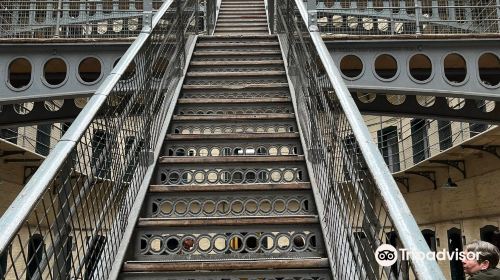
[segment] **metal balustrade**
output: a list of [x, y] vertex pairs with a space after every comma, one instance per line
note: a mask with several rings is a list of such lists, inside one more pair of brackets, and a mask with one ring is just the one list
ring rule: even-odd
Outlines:
[[500, 6], [497, 0], [491, 0], [471, 2], [463, 0], [444, 1], [446, 0], [433, 1], [429, 0], [403, 1], [394, 0], [390, 1], [377, 0], [359, 1], [345, 1], [309, 0], [309, 8], [315, 13], [320, 31], [327, 35], [339, 36], [348, 35], [383, 35], [387, 36], [404, 35], [433, 35], [496, 34], [500, 33]]
[[[52, 38], [97, 38], [101, 39], [112, 38], [134, 38], [140, 33], [145, 21], [150, 21], [145, 16], [144, 12], [152, 9], [155, 13], [165, 1], [161, 0], [127, 0], [123, 1], [105, 0], [50, 0], [44, 1], [22, 0], [18, 1], [12, 0], [7, 0], [0, 2], [0, 38], [37, 38], [41, 39]], [[209, 17], [216, 13], [213, 2], [201, 0], [200, 5], [194, 8], [202, 14], [206, 11]], [[215, 23], [215, 16], [207, 21], [210, 25]], [[213, 30], [213, 25], [208, 27], [208, 31]], [[197, 22], [201, 24], [202, 20]]]
[[[310, 179], [314, 187], [316, 204], [322, 224], [322, 229], [334, 279], [406, 279], [413, 277], [420, 279], [445, 279], [435, 261], [412, 258], [405, 260], [400, 259], [391, 267], [380, 267], [375, 260], [374, 253], [381, 244], [389, 244], [415, 252], [428, 252], [429, 248], [425, 242], [415, 221], [398, 188], [375, 145], [371, 140], [370, 134], [322, 40], [302, 1], [292, 1], [278, 0], [276, 4], [276, 16], [277, 30], [288, 70], [290, 81], [294, 89], [293, 97], [308, 165]], [[273, 2], [269, 1], [268, 15], [272, 16]]]
[[[378, 146], [390, 171], [394, 173], [406, 170], [433, 156], [438, 154], [448, 149], [462, 144], [473, 137], [496, 126], [491, 124], [481, 123], [462, 122], [428, 119], [415, 119], [395, 117], [369, 116], [364, 116], [366, 123], [372, 133], [372, 139]], [[423, 136], [416, 139], [416, 134]]]
[[[167, 113], [185, 66], [186, 49], [194, 39], [200, 20], [197, 0], [170, 0], [164, 2], [153, 18], [151, 26], [145, 26], [137, 38], [87, 104], [0, 220], [0, 256], [6, 256], [6, 264], [0, 266], [0, 279], [107, 279], [110, 272], [127, 223], [127, 218], [139, 190], [145, 173], [150, 166], [151, 154], [159, 141]], [[126, 75], [127, 69], [133, 62], [137, 73], [131, 78]], [[215, 20], [215, 16], [210, 16], [210, 20]]]

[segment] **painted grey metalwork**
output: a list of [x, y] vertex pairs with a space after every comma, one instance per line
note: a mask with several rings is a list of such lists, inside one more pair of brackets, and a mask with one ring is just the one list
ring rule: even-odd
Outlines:
[[[412, 251], [429, 252], [429, 248], [421, 235], [418, 227], [396, 184], [376, 147], [371, 140], [369, 132], [321, 38], [316, 26], [308, 26], [309, 22], [307, 12], [301, 1], [290, 1], [278, 0], [276, 15], [279, 35], [294, 92], [295, 104], [308, 163], [308, 168], [315, 192], [315, 198], [322, 225], [327, 250], [334, 279], [366, 279], [406, 277], [411, 274], [420, 279], [445, 279], [435, 260], [422, 260], [411, 257], [409, 261], [398, 261], [393, 268], [380, 268], [374, 259], [373, 254], [379, 245], [387, 243]], [[334, 260], [342, 260], [341, 264]]]
[[321, 239], [321, 229], [318, 224], [301, 224], [300, 226], [294, 225], [263, 225], [243, 226], [239, 225], [225, 226], [206, 226], [197, 229], [187, 228], [169, 228], [159, 226], [155, 228], [139, 228], [136, 233], [139, 237], [134, 245], [134, 259], [140, 261], [183, 260], [198, 261], [202, 260], [247, 259], [274, 258], [287, 259], [321, 257], [324, 251], [324, 245]]
[[195, 192], [189, 197], [176, 193], [171, 194], [155, 193], [148, 196], [146, 203], [146, 216], [154, 218], [165, 218], [169, 217], [173, 218], [188, 217], [226, 217], [231, 218], [248, 216], [309, 215], [316, 215], [312, 193], [305, 193], [302, 191], [292, 191], [278, 191], [273, 193], [265, 194], [253, 191], [243, 192], [211, 193]]
[[418, 0], [404, 1], [394, 0], [388, 1], [380, 0], [358, 1], [341, 1], [337, 2], [325, 0], [314, 1], [318, 3], [311, 6], [318, 19], [318, 27], [321, 32], [335, 36], [356, 35], [365, 36], [382, 35], [389, 36], [402, 35], [469, 34], [498, 34], [500, 30], [500, 4], [495, 0], [472, 2], [459, 0], [447, 1]]
[[[30, 102], [38, 100], [57, 99], [63, 99], [73, 97], [87, 97], [92, 95], [110, 73], [120, 58], [131, 44], [133, 40], [115, 41], [100, 41], [102, 42], [61, 40], [57, 42], [22, 42], [13, 39], [0, 44], [0, 75], [1, 79], [0, 86], [0, 104], [11, 103]], [[31, 67], [22, 72], [18, 68], [27, 66], [16, 63], [17, 59], [25, 59]], [[62, 63], [53, 68], [50, 62], [56, 60]], [[92, 70], [88, 66], [88, 61], [92, 61]], [[9, 70], [11, 66], [13, 71]]]
[[500, 106], [499, 102], [491, 101], [487, 101], [492, 106], [485, 106], [485, 102], [481, 100], [443, 97], [429, 97], [410, 95], [363, 94], [353, 94], [353, 98], [360, 111], [365, 114], [374, 115], [408, 117], [427, 119], [434, 119], [438, 118], [444, 120], [461, 121], [466, 122], [466, 121], [490, 124], [500, 124]]
[[105, 38], [128, 37], [136, 37], [143, 27], [143, 22], [148, 16], [143, 13], [149, 6], [156, 10], [160, 7], [163, 1], [158, 0], [152, 1], [107, 1], [84, 1], [80, 0], [74, 1], [67, 0], [49, 1], [18, 1], [9, 0], [0, 2], [0, 38]]
[[302, 269], [304, 270], [282, 271], [274, 271], [270, 274], [269, 270], [245, 271], [231, 271], [211, 272], [207, 271], [185, 272], [162, 272], [145, 274], [141, 272], [137, 273], [128, 273], [121, 279], [126, 280], [139, 279], [161, 280], [166, 278], [178, 280], [201, 279], [217, 279], [238, 280], [240, 279], [257, 280], [265, 278], [271, 280], [326, 280], [330, 279], [329, 272], [326, 270], [312, 270]]
[[[174, 90], [185, 66], [185, 49], [190, 34], [194, 34], [197, 27], [194, 23], [198, 15], [193, 10], [198, 1], [171, 1], [165, 1], [154, 17], [151, 28], [143, 29], [112, 72], [106, 79], [56, 146], [0, 220], [2, 231], [0, 239], [0, 252], [8, 255], [6, 271], [1, 273], [10, 279], [39, 278], [50, 279], [82, 278], [91, 279], [106, 279], [110, 270], [126, 224], [126, 219], [142, 181], [142, 177], [150, 164], [150, 151], [157, 141]], [[126, 70], [133, 60], [136, 65], [138, 75], [126, 81]], [[34, 244], [33, 236], [42, 241]], [[112, 107], [102, 106], [111, 101]]]
[[[452, 39], [424, 39], [349, 41], [340, 40], [327, 42], [326, 44], [335, 63], [340, 68], [342, 76], [350, 91], [365, 93], [369, 92], [380, 93], [437, 96], [500, 101], [500, 42], [499, 38], [467, 40], [467, 44], [464, 44], [464, 40]], [[354, 66], [349, 64], [349, 59], [357, 59], [359, 65]]]

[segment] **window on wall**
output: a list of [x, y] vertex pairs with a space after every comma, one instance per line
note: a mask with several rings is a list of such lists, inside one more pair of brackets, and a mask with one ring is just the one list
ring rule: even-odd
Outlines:
[[44, 250], [44, 246], [43, 237], [39, 234], [34, 234], [29, 240], [28, 250], [27, 269], [26, 278], [27, 280], [36, 279], [40, 279], [40, 277], [33, 277], [39, 273], [38, 269], [42, 261], [43, 254]]
[[415, 164], [422, 161], [429, 157], [430, 154], [429, 149], [429, 145], [427, 127], [427, 121], [423, 119], [413, 119], [411, 122], [411, 133], [413, 153], [413, 160]]
[[[470, 137], [473, 137], [477, 135], [486, 130], [487, 130], [488, 126], [487, 124], [483, 123], [469, 123]], [[476, 104], [481, 111], [484, 112], [486, 111], [486, 104], [485, 100], [478, 100], [477, 99]]]
[[97, 168], [97, 176], [108, 179], [111, 177], [111, 159], [110, 152], [111, 148], [109, 134], [102, 130], [95, 130], [92, 139], [92, 155], [91, 166]]
[[[391, 270], [392, 274], [397, 278], [394, 279], [409, 279], [409, 265], [408, 261], [403, 261], [401, 260], [401, 256], [399, 256], [397, 262], [391, 266]], [[402, 245], [396, 232], [392, 231], [387, 233], [386, 238], [386, 243], [391, 245], [395, 247], [396, 249], [401, 248], [402, 248]]]
[[494, 245], [498, 248], [500, 249], [500, 234], [499, 227], [497, 226], [491, 225], [487, 225], [481, 228], [480, 229], [480, 237], [482, 241], [485, 241], [490, 243]]
[[[447, 231], [448, 243], [448, 249], [450, 253], [456, 251], [460, 252], [463, 250], [462, 235], [461, 230], [457, 228], [452, 228]], [[462, 261], [455, 259], [450, 260], [450, 272], [451, 280], [465, 280], [465, 275], [463, 269]]]
[[[132, 179], [136, 168], [139, 163], [139, 154], [145, 143], [141, 139], [135, 148], [135, 151], [130, 161], [126, 170], [124, 181], [129, 183]], [[130, 152], [134, 145], [136, 140], [134, 136], [127, 136], [125, 139], [125, 154], [129, 157]]]
[[448, 121], [443, 121], [439, 120], [438, 123], [438, 130], [439, 142], [440, 150], [442, 151], [447, 149], [451, 147], [452, 145], [452, 136], [451, 123]]
[[367, 168], [366, 164], [362, 155], [361, 150], [353, 134], [344, 137], [343, 142], [344, 146], [342, 150], [342, 156], [344, 163], [344, 175], [346, 178], [346, 180], [350, 180], [361, 179], [365, 174], [361, 174], [362, 170], [366, 170]]
[[436, 251], [437, 246], [436, 245], [436, 238], [435, 231], [430, 230], [428, 229], [424, 229], [426, 230], [422, 230], [422, 234], [427, 244], [431, 250], [432, 251]]
[[396, 172], [400, 170], [399, 150], [398, 141], [398, 135], [396, 126], [391, 126], [377, 131], [378, 146], [381, 153], [383, 157], [391, 172]]
[[6, 250], [1, 254], [0, 255], [0, 279], [4, 279], [5, 273], [6, 275], [7, 263], [7, 258], [8, 250]]
[[50, 149], [50, 145], [51, 125], [49, 124], [45, 124], [41, 125], [38, 125], [37, 128], [36, 144], [35, 151], [39, 154], [45, 156], [49, 154]]
[[18, 131], [17, 128], [4, 128], [0, 129], [0, 138], [2, 138], [14, 144], [17, 144]]
[[91, 238], [88, 238], [87, 241], [89, 244], [89, 259], [86, 263], [86, 268], [85, 273], [84, 280], [88, 280], [93, 279], [93, 275], [95, 270], [97, 269], [97, 265], [100, 257], [101, 256], [105, 246], [107, 240], [105, 236], [99, 235], [98, 235]]

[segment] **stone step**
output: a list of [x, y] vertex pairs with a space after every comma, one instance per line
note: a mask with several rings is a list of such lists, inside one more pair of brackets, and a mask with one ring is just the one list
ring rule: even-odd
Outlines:
[[329, 266], [327, 258], [306, 258], [302, 259], [283, 259], [261, 260], [250, 260], [252, 261], [238, 260], [210, 261], [190, 261], [168, 262], [159, 262], [129, 261], [125, 262], [122, 268], [122, 272], [160, 272], [183, 271], [225, 271], [234, 270], [238, 271], [245, 270], [250, 270], [271, 269], [275, 270], [284, 269], [288, 270], [293, 269], [303, 269], [328, 268]]
[[150, 193], [167, 193], [190, 192], [218, 192], [261, 191], [284, 190], [310, 190], [311, 186], [309, 182], [299, 182], [295, 183], [275, 183], [277, 184], [269, 183], [243, 184], [210, 184], [202, 185], [204, 184], [196, 185], [152, 185], [148, 188]]

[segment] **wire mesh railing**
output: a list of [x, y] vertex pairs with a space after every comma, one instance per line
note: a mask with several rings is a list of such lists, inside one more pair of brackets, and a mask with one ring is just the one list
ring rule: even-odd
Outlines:
[[56, 123], [54, 124], [36, 125], [32, 126], [14, 127], [10, 127], [0, 128], [0, 138], [15, 145], [19, 146], [26, 150], [46, 157], [60, 139], [69, 125], [62, 123]]
[[[291, 83], [294, 89], [295, 104], [309, 170], [331, 267], [333, 279], [445, 279], [435, 260], [403, 256], [401, 248], [412, 252], [426, 253], [430, 251], [408, 207], [375, 144], [371, 141], [369, 132], [350, 94], [332, 60], [318, 32], [309, 32], [309, 18], [302, 1], [277, 0], [276, 16], [278, 32]], [[393, 250], [392, 265], [380, 266], [377, 260], [385, 260], [379, 254], [383, 244]]]
[[325, 35], [341, 36], [350, 35], [366, 36], [371, 35], [395, 36], [400, 35], [462, 35], [473, 34], [477, 35], [494, 34], [498, 35], [500, 31], [500, 4], [495, 0], [482, 0], [471, 3], [464, 0], [440, 0], [436, 1], [426, 0], [385, 1], [379, 0], [357, 1], [327, 1], [307, 0], [315, 3], [308, 7], [316, 7], [315, 13], [318, 19], [317, 23], [320, 30]]
[[[371, 132], [373, 141], [377, 143], [379, 149], [383, 156], [385, 161], [392, 173], [406, 170], [416, 165], [425, 160], [451, 148], [455, 147], [484, 132], [496, 126], [491, 124], [483, 123], [451, 121], [443, 120], [377, 116], [364, 116], [365, 121]], [[480, 107], [481, 110], [489, 111], [493, 109], [495, 105], [495, 101], [482, 101]], [[464, 105], [465, 100], [461, 98], [449, 98], [449, 102], [453, 104], [453, 108], [459, 108]]]
[[[133, 38], [137, 36], [143, 27], [144, 11], [151, 9], [155, 12], [160, 8], [164, 0], [126, 0], [122, 1], [106, 0], [99, 1], [93, 0], [49, 0], [45, 1], [23, 0], [5, 0], [0, 2], [0, 38], [93, 38], [98, 39], [127, 38]], [[206, 4], [213, 4], [208, 0], [200, 0], [199, 12], [203, 14]]]
[[428, 119], [417, 119], [393, 117], [369, 116], [365, 116], [365, 120], [370, 131], [372, 131], [372, 138], [377, 144], [390, 171], [394, 173], [409, 169], [423, 161], [439, 154], [449, 149], [460, 145], [474, 137], [496, 126], [491, 124], [462, 122]]
[[[70, 127], [0, 220], [1, 235], [0, 240], [0, 279], [107, 279], [116, 256], [131, 208], [151, 159], [151, 150], [156, 144], [176, 87], [183, 74], [188, 36], [196, 33], [198, 0], [169, 0], [164, 2], [152, 20], [152, 28], [144, 28], [137, 38]], [[128, 73], [127, 68], [135, 63], [135, 73]]]

